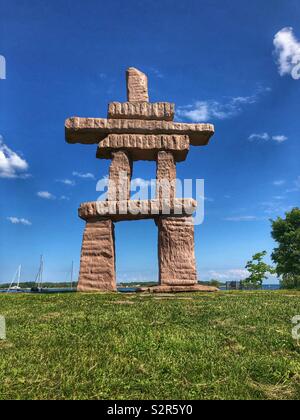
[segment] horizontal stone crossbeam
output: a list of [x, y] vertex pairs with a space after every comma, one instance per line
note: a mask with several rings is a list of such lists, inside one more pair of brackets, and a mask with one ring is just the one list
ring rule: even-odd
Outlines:
[[151, 219], [155, 219], [160, 216], [170, 216], [177, 217], [191, 216], [196, 211], [197, 205], [197, 201], [193, 199], [176, 199], [170, 205], [170, 200], [162, 200], [154, 199], [152, 200], [139, 200], [117, 201], [101, 201], [82, 203], [79, 209], [79, 217], [87, 221], [108, 218], [114, 222], [121, 221]]
[[110, 134], [142, 134], [147, 135], [151, 134], [158, 135], [188, 135], [190, 139], [190, 143], [195, 146], [203, 146], [208, 144], [211, 137], [214, 133], [214, 126], [210, 124], [192, 124], [167, 121], [142, 120], [91, 118], [85, 118], [73, 117], [66, 120], [65, 126], [67, 142], [71, 143], [94, 144], [98, 143]]
[[134, 161], [142, 160], [153, 161], [157, 161], [157, 156], [160, 151], [168, 151], [172, 152], [175, 161], [178, 162], [184, 161], [189, 151], [190, 145], [189, 137], [185, 135], [150, 135], [120, 134], [111, 134], [99, 143], [97, 154], [97, 158], [104, 159], [111, 159], [112, 153], [117, 150], [125, 150], [130, 154], [130, 158]]

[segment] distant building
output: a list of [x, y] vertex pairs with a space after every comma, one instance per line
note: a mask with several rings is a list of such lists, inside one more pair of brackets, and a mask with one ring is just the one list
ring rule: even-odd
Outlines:
[[229, 281], [231, 282], [226, 282], [226, 290], [241, 290], [243, 289], [241, 281]]

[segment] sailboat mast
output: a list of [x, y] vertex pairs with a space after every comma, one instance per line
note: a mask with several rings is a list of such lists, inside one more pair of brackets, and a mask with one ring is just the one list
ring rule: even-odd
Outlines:
[[73, 287], [73, 282], [74, 268], [74, 261], [72, 261], [71, 270], [71, 290]]
[[22, 266], [20, 265], [18, 269], [18, 274], [17, 287], [19, 288], [20, 287], [20, 283], [21, 273]]

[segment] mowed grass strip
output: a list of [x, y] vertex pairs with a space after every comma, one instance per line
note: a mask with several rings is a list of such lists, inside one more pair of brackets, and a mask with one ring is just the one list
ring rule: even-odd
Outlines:
[[300, 292], [274, 292], [241, 292], [209, 294], [191, 294], [164, 296], [109, 294], [0, 295], [0, 314], [7, 318], [7, 341], [0, 341], [0, 399], [300, 399], [300, 346], [292, 337], [292, 318], [300, 313]]

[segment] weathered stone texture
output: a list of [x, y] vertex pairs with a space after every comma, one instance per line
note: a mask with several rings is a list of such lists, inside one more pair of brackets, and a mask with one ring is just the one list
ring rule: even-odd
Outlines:
[[131, 119], [160, 120], [173, 121], [175, 113], [175, 104], [171, 103], [163, 102], [156, 103], [142, 102], [128, 102], [122, 103], [118, 102], [114, 102], [109, 104], [108, 114], [108, 118], [117, 119]]
[[131, 67], [127, 70], [126, 74], [127, 84], [127, 98], [129, 102], [149, 102], [148, 87], [148, 80], [147, 76], [136, 68]]
[[109, 179], [108, 196], [108, 201], [115, 201], [130, 200], [130, 186], [132, 175], [132, 163], [127, 153], [123, 151], [112, 152], [112, 161], [110, 167]]
[[160, 151], [157, 157], [157, 175], [156, 198], [160, 200], [170, 200], [170, 203], [173, 203], [173, 201], [176, 197], [176, 164], [172, 152]]
[[158, 219], [159, 239], [159, 279], [160, 285], [167, 286], [187, 286], [197, 284], [197, 274], [194, 247], [194, 227], [192, 217], [174, 218], [171, 217], [167, 218], [163, 217]]
[[164, 285], [160, 285], [152, 287], [145, 287], [140, 288], [137, 290], [138, 292], [159, 293], [179, 293], [188, 292], [192, 293], [199, 292], [206, 292], [208, 293], [220, 291], [216, 287], [206, 286], [198, 284], [194, 284], [196, 285], [168, 286]]
[[163, 150], [172, 151], [175, 161], [178, 162], [185, 160], [190, 148], [189, 136], [181, 135], [146, 135], [124, 134], [111, 134], [100, 142], [97, 151], [97, 157], [100, 158], [110, 159], [112, 151], [120, 149], [124, 149], [128, 151], [132, 160], [157, 160], [157, 153]]
[[79, 278], [78, 291], [84, 292], [103, 291], [116, 291], [115, 264], [114, 228], [113, 222], [110, 220], [100, 220], [98, 221], [91, 221], [87, 222], [83, 238], [81, 257], [80, 273]]
[[202, 146], [207, 145], [211, 137], [214, 133], [214, 126], [210, 124], [193, 124], [165, 121], [126, 119], [83, 118], [77, 117], [66, 119], [65, 125], [66, 133], [66, 140], [70, 143], [97, 144], [109, 134], [137, 134], [174, 135], [188, 135], [190, 139], [191, 144], [195, 146]]
[[78, 211], [79, 217], [85, 220], [93, 220], [106, 217], [116, 222], [119, 221], [149, 219], [155, 219], [161, 215], [182, 216], [191, 216], [196, 211], [197, 205], [197, 201], [193, 199], [175, 199], [171, 206], [166, 202], [155, 199], [150, 200], [138, 200], [116, 201], [98, 201], [82, 203]]

